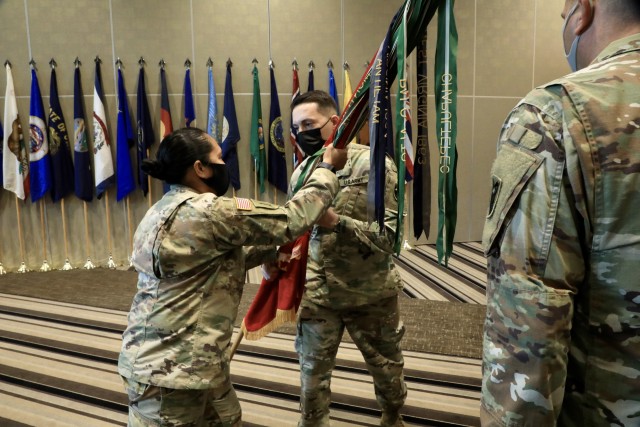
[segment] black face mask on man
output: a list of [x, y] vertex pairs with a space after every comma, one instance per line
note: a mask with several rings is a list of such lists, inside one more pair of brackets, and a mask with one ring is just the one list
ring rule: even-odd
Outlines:
[[228, 189], [230, 181], [229, 171], [226, 164], [220, 163], [210, 163], [206, 166], [208, 166], [212, 169], [213, 173], [211, 177], [205, 178], [200, 177], [201, 181], [209, 187], [213, 189], [215, 194], [220, 197], [224, 195]]
[[298, 144], [304, 153], [308, 156], [312, 155], [322, 148], [326, 140], [322, 138], [321, 132], [324, 127], [331, 121], [330, 117], [323, 125], [317, 128], [308, 130], [302, 132], [298, 132], [296, 136], [296, 140]]

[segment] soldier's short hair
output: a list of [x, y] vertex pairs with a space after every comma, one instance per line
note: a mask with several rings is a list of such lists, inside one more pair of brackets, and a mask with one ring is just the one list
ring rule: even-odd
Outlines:
[[338, 110], [338, 107], [335, 101], [327, 92], [319, 90], [312, 90], [314, 91], [309, 91], [298, 96], [292, 101], [290, 107], [292, 112], [296, 106], [307, 103], [315, 103], [318, 105], [318, 109], [322, 114], [329, 115], [337, 114]]
[[198, 160], [204, 163], [208, 163], [210, 154], [212, 150], [212, 146], [208, 140], [206, 132], [197, 128], [181, 128], [166, 136], [159, 145], [155, 160], [148, 159], [144, 160], [141, 167], [144, 172], [155, 178], [165, 181], [169, 184], [177, 184], [181, 183], [188, 169]]
[[636, 0], [607, 0], [599, 3], [609, 14], [613, 15], [622, 22], [631, 24], [632, 23], [640, 23], [640, 1]]

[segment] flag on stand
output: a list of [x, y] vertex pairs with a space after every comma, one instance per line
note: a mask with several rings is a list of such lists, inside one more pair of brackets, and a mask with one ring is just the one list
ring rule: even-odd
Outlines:
[[79, 199], [89, 202], [93, 200], [93, 178], [91, 168], [89, 150], [85, 124], [84, 101], [80, 75], [79, 63], [77, 63], [74, 73], [74, 167], [75, 194]]
[[438, 10], [438, 33], [436, 53], [435, 80], [436, 124], [436, 135], [438, 136], [439, 156], [438, 209], [439, 207], [438, 232], [436, 243], [438, 261], [446, 266], [453, 249], [453, 240], [455, 232], [457, 219], [457, 192], [456, 177], [457, 155], [456, 143], [457, 129], [457, 68], [456, 64], [458, 39], [453, 9], [455, 0], [443, 0]]
[[47, 131], [45, 123], [45, 115], [35, 67], [32, 66], [31, 71], [32, 85], [31, 83], [30, 106], [30, 116], [29, 120], [30, 128], [30, 181], [31, 195], [32, 203], [42, 198], [51, 188], [51, 159], [49, 155], [49, 148]]
[[331, 97], [335, 100], [338, 113], [339, 114], [340, 109], [340, 105], [339, 103], [336, 83], [333, 69], [330, 65], [329, 70], [329, 93]]
[[259, 79], [257, 66], [254, 63], [253, 74], [253, 101], [251, 125], [250, 148], [251, 153], [254, 163], [260, 194], [264, 193], [265, 189], [264, 183], [266, 172], [266, 156], [264, 144], [264, 140], [262, 118]]
[[[295, 132], [294, 131], [292, 118], [291, 117], [290, 128], [290, 141], [292, 145], [293, 151], [293, 169], [295, 169], [298, 165], [304, 158], [303, 152], [297, 144]], [[292, 101], [298, 96], [300, 95], [300, 89], [298, 71], [297, 66], [297, 62], [294, 62], [293, 71], [293, 80], [292, 97]]]
[[313, 91], [314, 89], [314, 66], [313, 61], [310, 61], [309, 65], [308, 80], [308, 86], [307, 91]]
[[184, 84], [184, 110], [185, 116], [184, 127], [195, 127], [196, 125], [195, 121], [196, 119], [194, 103], [190, 77], [190, 68], [186, 69]]
[[147, 158], [147, 152], [153, 144], [155, 140], [148, 104], [146, 91], [144, 67], [141, 65], [139, 72], [137, 95], [137, 155], [138, 183], [145, 197], [147, 196], [149, 189], [148, 175], [141, 168], [143, 160]]
[[270, 67], [271, 104], [270, 106], [269, 139], [268, 172], [268, 181], [279, 190], [286, 194], [288, 190], [287, 169], [285, 155], [285, 144], [282, 126], [282, 120], [274, 71], [273, 67]]
[[51, 191], [52, 200], [55, 202], [63, 198], [74, 190], [74, 178], [73, 165], [69, 145], [69, 138], [58, 94], [55, 66], [51, 71], [50, 92], [50, 105], [48, 122], [49, 136], [49, 146], [51, 154], [52, 172], [53, 177]]
[[427, 47], [427, 33], [425, 33], [420, 42], [417, 52], [417, 121], [418, 125], [416, 155], [414, 166], [413, 201], [413, 224], [414, 236], [417, 240], [424, 233], [425, 237], [429, 237], [431, 209], [431, 177], [427, 114], [428, 110]]
[[100, 200], [107, 188], [114, 184], [115, 180], [112, 155], [110, 145], [110, 138], [107, 127], [106, 117], [103, 100], [104, 94], [102, 87], [102, 83], [100, 67], [101, 60], [96, 57], [96, 66], [94, 88], [93, 106], [94, 154], [94, 173], [96, 189], [96, 197]]
[[5, 96], [4, 123], [7, 129], [4, 133], [3, 140], [3, 187], [7, 190], [15, 193], [17, 197], [23, 200], [29, 196], [30, 189], [29, 168], [29, 161], [24, 140], [18, 112], [11, 67], [7, 60], [5, 66], [7, 77]]
[[232, 85], [231, 62], [227, 61], [227, 66], [225, 87], [223, 113], [223, 117], [222, 142], [221, 147], [223, 160], [227, 166], [229, 171], [231, 184], [235, 190], [241, 189], [237, 150], [237, 144], [240, 139], [239, 129], [236, 112]]
[[[164, 61], [161, 61], [162, 66], [160, 70], [161, 90], [160, 124], [160, 142], [168, 135], [173, 132], [172, 120], [169, 101], [165, 70], [164, 67]], [[165, 182], [163, 182], [163, 191], [166, 193], [169, 189], [169, 185]]]
[[128, 101], [123, 79], [122, 71], [119, 67], [117, 71], [118, 77], [118, 102], [117, 125], [117, 144], [116, 149], [117, 153], [116, 166], [117, 174], [116, 178], [117, 190], [117, 201], [120, 201], [135, 189], [135, 183], [132, 168], [130, 153], [130, 149], [134, 144], [134, 134], [129, 111]]
[[215, 86], [213, 77], [212, 64], [208, 66], [208, 109], [207, 132], [210, 135], [217, 141], [219, 141], [218, 123], [218, 119], [217, 114], [218, 114], [216, 94]]
[[[0, 145], [0, 188], [2, 188], [3, 178], [3, 158], [2, 154], [3, 150], [3, 145], [4, 144]], [[4, 141], [4, 131], [2, 126], [2, 122], [0, 122], [0, 140]]]

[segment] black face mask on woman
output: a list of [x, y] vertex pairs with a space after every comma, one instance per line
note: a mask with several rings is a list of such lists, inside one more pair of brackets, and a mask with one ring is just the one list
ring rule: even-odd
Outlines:
[[296, 141], [302, 150], [307, 156], [311, 156], [321, 149], [326, 141], [322, 138], [321, 131], [329, 122], [331, 119], [330, 117], [325, 123], [325, 124], [317, 128], [297, 133], [296, 137]]
[[209, 187], [213, 189], [216, 196], [223, 196], [228, 189], [230, 181], [229, 171], [226, 164], [220, 163], [210, 163], [206, 166], [208, 166], [212, 169], [213, 173], [211, 177], [205, 178], [200, 177], [201, 181]]

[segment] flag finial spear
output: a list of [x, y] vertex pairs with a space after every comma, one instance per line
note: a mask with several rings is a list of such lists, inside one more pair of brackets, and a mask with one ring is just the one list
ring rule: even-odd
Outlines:
[[161, 69], [164, 70], [166, 63], [164, 59], [162, 57], [158, 64]]
[[77, 69], [81, 64], [82, 64], [80, 60], [79, 61], [79, 57], [76, 57], [74, 61], [74, 64]]
[[333, 64], [331, 60], [329, 60], [327, 64], [327, 66], [329, 69], [333, 69]]
[[138, 65], [139, 64], [141, 68], [145, 66], [146, 64], [146, 62], [142, 55], [138, 61]]
[[345, 61], [343, 65], [344, 69], [346, 70], [350, 70], [350, 66], [349, 64], [345, 59]]
[[101, 58], [97, 55], [96, 56], [94, 60], [95, 63], [97, 64], [101, 64], [102, 62]]
[[212, 68], [213, 64], [213, 61], [211, 57], [209, 57], [206, 64], [207, 67]]
[[296, 58], [294, 56], [294, 58], [291, 64], [292, 64], [293, 70], [297, 70], [298, 68], [298, 62]]
[[253, 64], [257, 64], [260, 62], [254, 57], [252, 61]]
[[230, 56], [226, 62], [227, 67], [231, 67], [233, 64], [233, 63], [230, 58]]
[[271, 69], [275, 68], [275, 65], [272, 59], [270, 59], [269, 62], [269, 66]]
[[190, 68], [191, 64], [191, 62], [188, 57], [185, 61], [184, 65], [186, 68]]
[[57, 63], [53, 57], [52, 57], [50, 61], [49, 60], [49, 65], [50, 65], [52, 69], [56, 69], [55, 68], [57, 65]]
[[11, 62], [7, 59], [4, 64], [5, 68], [8, 65], [11, 69], [12, 65]]
[[120, 71], [121, 67], [122, 69], [123, 63], [119, 57], [118, 57], [115, 62], [115, 63]]
[[36, 62], [32, 57], [30, 61], [29, 60], [29, 64], [31, 68], [32, 69], [33, 69], [37, 71]]
[[312, 60], [310, 60], [308, 65], [310, 70], [313, 70], [315, 66], [314, 61]]

